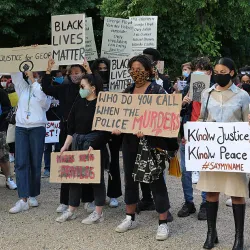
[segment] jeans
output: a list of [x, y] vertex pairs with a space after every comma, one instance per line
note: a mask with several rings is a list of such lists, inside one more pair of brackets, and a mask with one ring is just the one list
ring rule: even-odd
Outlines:
[[18, 190], [18, 194], [20, 198], [36, 197], [40, 194], [41, 178], [41, 166], [43, 153], [44, 149], [45, 131], [45, 127], [25, 128], [20, 127], [16, 127], [16, 131], [15, 156], [15, 166], [17, 186]]
[[[185, 145], [181, 143], [180, 148], [181, 167], [182, 175], [182, 184], [184, 196], [185, 202], [193, 202], [193, 196], [192, 177], [192, 171], [186, 171], [185, 158]], [[205, 203], [206, 201], [206, 192], [202, 192], [201, 195], [202, 199], [202, 203]]]
[[51, 155], [53, 144], [55, 147], [55, 152], [59, 152], [60, 150], [59, 143], [46, 143], [44, 149], [44, 163], [45, 165], [44, 170], [50, 171]]

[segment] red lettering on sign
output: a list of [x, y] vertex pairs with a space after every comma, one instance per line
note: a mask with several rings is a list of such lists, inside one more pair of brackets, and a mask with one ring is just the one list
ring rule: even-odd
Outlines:
[[74, 155], [59, 155], [61, 156], [57, 156], [57, 163], [71, 163], [75, 162], [75, 160]]

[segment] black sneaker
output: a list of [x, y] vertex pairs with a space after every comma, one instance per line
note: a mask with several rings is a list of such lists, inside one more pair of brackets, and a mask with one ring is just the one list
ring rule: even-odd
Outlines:
[[204, 203], [200, 205], [200, 209], [198, 215], [198, 220], [207, 220], [206, 204], [206, 203]]
[[187, 217], [191, 214], [195, 213], [196, 211], [196, 210], [195, 206], [193, 202], [189, 203], [191, 202], [185, 202], [183, 206], [179, 212], [178, 213], [178, 217]]
[[168, 213], [167, 222], [169, 223], [173, 221], [173, 217], [171, 213], [170, 212], [169, 210]]
[[153, 201], [149, 201], [151, 202], [147, 201], [141, 200], [137, 203], [136, 210], [137, 214], [138, 214], [142, 211], [154, 211], [155, 209], [155, 205]]

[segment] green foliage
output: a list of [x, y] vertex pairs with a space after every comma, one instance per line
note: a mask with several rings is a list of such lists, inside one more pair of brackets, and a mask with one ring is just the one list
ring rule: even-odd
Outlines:
[[250, 5], [249, 0], [151, 0], [55, 0], [1, 0], [0, 5], [0, 47], [11, 47], [35, 44], [50, 44], [50, 25], [51, 15], [70, 14], [85, 12], [87, 16], [92, 16], [95, 35], [98, 49], [101, 48], [103, 21], [104, 16], [126, 18], [130, 16], [145, 15], [155, 15], [159, 17], [158, 22], [158, 48], [167, 64], [168, 69], [170, 74], [175, 75], [180, 74], [180, 65], [185, 62], [189, 61], [198, 56], [209, 56], [213, 61], [220, 56], [230, 56], [236, 61], [239, 66], [250, 64]]

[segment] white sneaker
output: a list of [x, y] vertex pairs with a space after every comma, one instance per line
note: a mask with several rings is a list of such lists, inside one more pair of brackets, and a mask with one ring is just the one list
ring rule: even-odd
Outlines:
[[20, 200], [16, 203], [14, 207], [12, 207], [9, 211], [9, 213], [14, 214], [24, 211], [25, 211], [29, 209], [29, 205], [28, 202], [24, 202], [22, 199]]
[[193, 171], [192, 174], [192, 182], [193, 184], [197, 184], [199, 180], [199, 177], [200, 175], [198, 171]]
[[67, 221], [76, 219], [76, 217], [75, 213], [71, 211], [68, 209], [65, 211], [64, 211], [62, 215], [56, 219], [56, 221], [62, 223]]
[[38, 202], [35, 197], [29, 197], [28, 202], [30, 207], [38, 207]]
[[99, 214], [95, 211], [89, 215], [86, 219], [82, 220], [82, 223], [88, 225], [95, 224], [103, 221], [104, 220], [103, 213], [101, 215]]
[[160, 225], [159, 224], [156, 236], [156, 240], [162, 241], [167, 239], [169, 235], [169, 231], [170, 233], [168, 225], [165, 223], [164, 223]]
[[93, 213], [95, 210], [95, 206], [94, 202], [87, 202], [89, 203], [85, 203], [84, 208], [87, 212], [88, 213]]
[[68, 206], [64, 204], [60, 204], [56, 210], [57, 213], [61, 213], [65, 212], [68, 208]]
[[123, 220], [123, 222], [114, 230], [119, 233], [123, 233], [129, 230], [130, 230], [134, 229], [137, 225], [137, 224], [134, 220], [133, 222], [131, 216], [127, 215], [126, 214], [126, 218], [127, 219]]
[[109, 206], [112, 208], [117, 208], [119, 205], [118, 200], [115, 198], [111, 198], [110, 201]]
[[226, 202], [226, 206], [231, 207], [232, 207], [232, 199], [230, 197]]
[[10, 189], [11, 190], [16, 190], [17, 188], [17, 186], [13, 179], [9, 177], [8, 179], [7, 177], [6, 183], [6, 187]]

